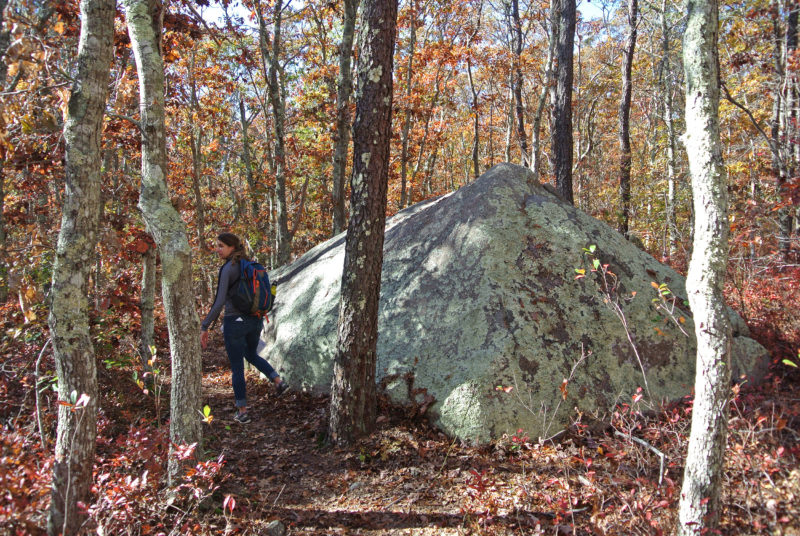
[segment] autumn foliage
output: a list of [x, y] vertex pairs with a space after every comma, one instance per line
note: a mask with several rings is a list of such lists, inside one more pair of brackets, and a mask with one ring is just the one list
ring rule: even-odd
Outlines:
[[[252, 382], [263, 399], [254, 406], [256, 419], [246, 433], [234, 427], [223, 350], [218, 343], [205, 353], [206, 446], [182, 451], [190, 470], [175, 488], [166, 488], [169, 346], [161, 306], [156, 305], [156, 375], [142, 365], [138, 352], [143, 255], [154, 246], [139, 211], [138, 79], [121, 12], [116, 18], [115, 57], [103, 137], [102, 223], [90, 283], [91, 320], [101, 389], [93, 503], [81, 506], [89, 515], [88, 530], [107, 534], [251, 534], [278, 518], [298, 534], [406, 529], [432, 534], [669, 534], [674, 525], [692, 400], [654, 407], [636, 393], [622, 393], [618, 405], [603, 416], [575, 414], [571, 428], [553, 438], [529, 438], [522, 429], [482, 448], [454, 443], [425, 424], [425, 408], [380, 407], [377, 432], [353, 451], [339, 451], [323, 446], [327, 399], [299, 393], [274, 401], [267, 383]], [[774, 368], [762, 386], [737, 385], [732, 394], [722, 533], [790, 534], [800, 530], [800, 310], [797, 229], [785, 236], [785, 219], [797, 226], [797, 114], [790, 109], [774, 118], [776, 104], [798, 99], [786, 92], [800, 68], [789, 21], [794, 5], [754, 0], [722, 6], [719, 46], [724, 92], [719, 116], [729, 185], [732, 238], [726, 297], [772, 354]], [[57, 407], [46, 308], [64, 192], [62, 136], [79, 34], [79, 3], [18, 0], [4, 6], [0, 31], [0, 534], [42, 534], [48, 505]], [[268, 94], [268, 58], [263, 55], [252, 1], [238, 5], [197, 0], [170, 2], [164, 20], [170, 197], [189, 228], [198, 309], [206, 308], [215, 289], [217, 260], [210, 251], [217, 231], [237, 232], [264, 264], [275, 266], [276, 186], [274, 119]], [[522, 162], [512, 108], [513, 51], [507, 2], [485, 0], [408, 0], [401, 3], [396, 44], [388, 214], [473, 181], [473, 146], [482, 172], [505, 159]], [[652, 255], [684, 272], [691, 252], [691, 196], [686, 159], [679, 144], [672, 163], [666, 150], [665, 90], [674, 98], [673, 125], [683, 131], [680, 3], [669, 0], [643, 6], [633, 68], [630, 231]], [[332, 163], [341, 11], [338, 2], [291, 2], [285, 11], [278, 80], [285, 99], [286, 203], [294, 257], [332, 235]], [[615, 227], [619, 211], [617, 122], [625, 9], [599, 4], [578, 17], [573, 91], [575, 205]], [[520, 58], [528, 140], [531, 139], [541, 96], [547, 88], [549, 2], [520, 1], [524, 46]], [[542, 181], [550, 181], [546, 155], [550, 152], [546, 114], [540, 124]], [[667, 225], [667, 207], [674, 207], [673, 231]]]

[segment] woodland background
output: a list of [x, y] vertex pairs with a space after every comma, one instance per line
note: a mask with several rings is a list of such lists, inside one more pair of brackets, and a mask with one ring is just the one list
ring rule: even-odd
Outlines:
[[[271, 4], [220, 7], [184, 0], [170, 2], [164, 15], [170, 193], [189, 230], [199, 309], [211, 301], [218, 260], [211, 250], [217, 231], [229, 230], [244, 237], [259, 259], [275, 267], [334, 234], [333, 164], [342, 8], [337, 1], [290, 2], [282, 11], [281, 44], [275, 47]], [[720, 5], [719, 49], [724, 99], [720, 107], [721, 132], [729, 183], [731, 234], [728, 297], [762, 343], [772, 351], [776, 368], [764, 387], [743, 396], [731, 448], [740, 443], [739, 476], [729, 481], [727, 531], [746, 523], [755, 532], [797, 530], [796, 489], [781, 484], [797, 480], [798, 398], [796, 388], [800, 324], [796, 321], [798, 276], [797, 255], [798, 164], [797, 3], [755, 0]], [[3, 326], [0, 413], [3, 422], [0, 522], [8, 531], [37, 532], [46, 503], [55, 408], [54, 367], [48, 351], [47, 300], [63, 195], [63, 130], [80, 26], [77, 1], [0, 0], [0, 98], [0, 296]], [[410, 0], [401, 2], [397, 36], [388, 213], [459, 188], [496, 163], [506, 160], [531, 165], [545, 183], [549, 180], [549, 3], [495, 0]], [[124, 509], [158, 496], [158, 469], [143, 460], [164, 450], [161, 392], [143, 384], [140, 292], [145, 265], [153, 262], [153, 246], [138, 211], [140, 143], [136, 72], [122, 15], [118, 12], [115, 55], [103, 142], [102, 228], [91, 283], [93, 332], [104, 395], [99, 447], [97, 505], [91, 505], [95, 522], [126, 528], [133, 519], [140, 534], [179, 522], [170, 508], [145, 512]], [[680, 2], [641, 3], [632, 72], [629, 229], [650, 253], [684, 272], [690, 253], [692, 218], [687, 162], [678, 138], [684, 129], [680, 41], [685, 18]], [[573, 86], [574, 192], [576, 206], [617, 228], [624, 210], [620, 184], [621, 149], [618, 137], [624, 53], [630, 30], [626, 5], [593, 3], [592, 18], [579, 17], [576, 31]], [[543, 447], [521, 433], [484, 451], [465, 450], [460, 455], [479, 464], [461, 480], [463, 530], [513, 530], [515, 521], [495, 515], [516, 485], [498, 486], [503, 469], [494, 458], [532, 464]], [[247, 522], [230, 523], [242, 511], [221, 497], [242, 496], [222, 481], [225, 471], [215, 458], [201, 464], [183, 489], [195, 514], [208, 496], [206, 530], [214, 534], [214, 524], [247, 531]], [[387, 443], [400, 445], [392, 453], [453, 448], [419, 422], [419, 414], [396, 415], [383, 423], [428, 436], [386, 440], [397, 428], [384, 429], [359, 456], [342, 456], [348, 471], [386, 462]], [[643, 469], [631, 481], [654, 497], [648, 505], [627, 508], [639, 533], [668, 528], [676, 496], [653, 483], [654, 475]], [[605, 450], [579, 426], [573, 444], [549, 446], [588, 473], [593, 462], [582, 449], [575, 463], [574, 445], [622, 453], [618, 458], [598, 454], [597, 473], [608, 471], [625, 456], [647, 455], [615, 444], [621, 439], [606, 430]], [[686, 435], [680, 408], [649, 414], [626, 406], [615, 421], [657, 436], [670, 426], [680, 448]], [[576, 527], [576, 504], [565, 486], [551, 483], [567, 495], [541, 523]], [[163, 312], [156, 302], [154, 347], [165, 376], [168, 348]], [[618, 499], [604, 529], [614, 534], [628, 520]], [[311, 410], [297, 419], [311, 419], [320, 403], [297, 394], [297, 403]], [[278, 181], [285, 181], [285, 223], [277, 215]], [[280, 252], [277, 233], [286, 224], [291, 250]], [[210, 442], [230, 440], [230, 430], [218, 424]], [[610, 497], [625, 495], [614, 487], [606, 488]], [[531, 159], [538, 138], [541, 157]], [[350, 490], [347, 470], [340, 486]], [[263, 10], [264, 25], [251, 13]], [[284, 128], [275, 129], [279, 109]], [[152, 472], [147, 486], [141, 468]]]

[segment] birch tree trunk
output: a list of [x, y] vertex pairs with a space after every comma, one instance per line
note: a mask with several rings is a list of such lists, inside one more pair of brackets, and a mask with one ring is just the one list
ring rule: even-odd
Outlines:
[[618, 225], [618, 231], [629, 239], [629, 231], [631, 188], [631, 160], [630, 127], [630, 113], [632, 86], [632, 68], [637, 35], [638, 0], [628, 0], [628, 17], [629, 33], [623, 57], [622, 74], [622, 90], [619, 108], [619, 128], [620, 158], [619, 178], [620, 210]]
[[573, 204], [572, 172], [573, 150], [572, 117], [573, 50], [576, 21], [576, 7], [575, 0], [553, 0], [551, 10], [553, 28], [552, 35], [556, 41], [555, 68], [555, 83], [551, 87], [551, 165], [556, 182], [556, 188], [563, 199]]
[[357, 105], [354, 126], [354, 158], [351, 185], [351, 213], [347, 231], [338, 328], [338, 341], [332, 381], [329, 435], [333, 444], [348, 445], [357, 437], [370, 432], [374, 426], [376, 415], [376, 349], [378, 330], [378, 307], [380, 291], [388, 181], [389, 147], [391, 131], [392, 75], [397, 13], [397, 0], [365, 0], [359, 37], [359, 45]]
[[680, 501], [678, 534], [689, 535], [714, 532], [720, 516], [720, 499], [728, 416], [727, 405], [730, 386], [731, 330], [723, 295], [729, 233], [726, 174], [722, 158], [718, 122], [719, 80], [717, 47], [718, 9], [716, 0], [687, 0], [688, 23], [683, 39], [683, 56], [686, 81], [686, 129], [685, 140], [692, 180], [695, 221], [693, 249], [686, 282], [687, 294], [694, 317], [697, 348], [695, 391], [691, 429]]
[[53, 272], [49, 321], [58, 380], [58, 400], [72, 405], [59, 405], [57, 435], [50, 510], [47, 523], [48, 534], [76, 535], [82, 526], [84, 514], [78, 510], [78, 502], [89, 504], [96, 439], [96, 413], [98, 409], [98, 392], [94, 351], [89, 326], [88, 279], [97, 240], [101, 202], [101, 141], [104, 109], [108, 94], [110, 68], [113, 55], [115, 4], [114, 0], [81, 0], [81, 28], [76, 75], [68, 105], [68, 116], [64, 127], [65, 153], [65, 181], [64, 202]]
[[343, 29], [342, 40], [339, 47], [339, 72], [337, 82], [337, 103], [336, 126], [334, 134], [334, 148], [332, 178], [333, 182], [333, 236], [345, 230], [345, 177], [347, 153], [350, 139], [350, 99], [352, 91], [352, 64], [354, 30], [358, 4], [358, 0], [343, 0]]
[[201, 355], [191, 267], [191, 252], [183, 220], [170, 202], [166, 181], [167, 159], [165, 138], [164, 69], [161, 51], [161, 37], [163, 6], [159, 0], [123, 0], [130, 39], [136, 62], [139, 81], [140, 122], [142, 130], [142, 180], [139, 204], [149, 232], [155, 240], [162, 265], [162, 297], [167, 320], [172, 364], [170, 421], [170, 439], [171, 443], [168, 470], [170, 484], [175, 483], [182, 466], [174, 452], [178, 446], [196, 444], [200, 446], [202, 438], [200, 415], [202, 395], [201, 390]]

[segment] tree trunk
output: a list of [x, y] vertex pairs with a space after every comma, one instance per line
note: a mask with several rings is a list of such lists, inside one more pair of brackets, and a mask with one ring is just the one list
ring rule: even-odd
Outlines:
[[[5, 178], [4, 174], [6, 155], [6, 151], [5, 147], [0, 147], [0, 304], [5, 303], [8, 296], [8, 264], [6, 258], [6, 236], [4, 212], [5, 188]], [[6, 90], [7, 63], [4, 59], [10, 43], [10, 31], [5, 31], [4, 18], [4, 13], [8, 0], [0, 0], [0, 90]]]
[[104, 111], [108, 93], [110, 68], [113, 55], [115, 4], [112, 0], [82, 0], [81, 5], [81, 32], [77, 62], [78, 68], [68, 105], [68, 115], [64, 128], [65, 152], [65, 188], [61, 227], [59, 234], [53, 271], [49, 321], [58, 380], [58, 400], [71, 405], [59, 405], [57, 435], [50, 510], [47, 523], [48, 534], [76, 535], [82, 526], [84, 514], [78, 508], [78, 503], [89, 504], [90, 499], [96, 436], [96, 413], [99, 408], [95, 358], [89, 324], [88, 279], [97, 240], [101, 203], [101, 141]]
[[479, 161], [480, 119], [479, 121], [479, 96], [476, 88], [472, 71], [472, 66], [471, 59], [467, 58], [467, 67], [469, 84], [472, 96], [472, 101], [471, 105], [473, 114], [473, 141], [471, 153], [473, 172], [473, 178], [476, 179], [480, 176]]
[[[403, 209], [408, 203], [407, 190], [408, 150], [412, 111], [409, 103], [404, 111], [404, 119], [401, 137], [401, 192], [399, 209]], [[408, 58], [406, 70], [406, 101], [410, 103], [412, 92], [413, 66], [413, 60], [415, 51], [417, 20], [418, 16], [417, 9], [417, 2], [414, 0], [410, 0], [411, 18], [411, 24], [408, 51]]]
[[[239, 116], [242, 139], [242, 146], [241, 161], [244, 168], [246, 181], [248, 185], [250, 201], [250, 221], [254, 224], [260, 220], [260, 209], [261, 205], [257, 182], [253, 170], [250, 145], [250, 141], [248, 132], [250, 121], [248, 120], [243, 98], [239, 96]], [[258, 233], [257, 241], [253, 249], [257, 254], [260, 253], [262, 242], [262, 234]]]
[[670, 34], [667, 22], [667, 0], [662, 0], [661, 18], [662, 38], [662, 84], [664, 95], [664, 119], [667, 129], [667, 168], [668, 190], [665, 206], [666, 212], [666, 219], [667, 243], [666, 252], [670, 258], [674, 256], [677, 250], [677, 231], [675, 205], [676, 201], [676, 161], [675, 156], [676, 138], [673, 117], [673, 105], [671, 73], [669, 56], [670, 52]]
[[551, 97], [551, 165], [556, 182], [556, 189], [565, 200], [573, 205], [572, 177], [573, 145], [571, 104], [572, 98], [573, 66], [573, 50], [576, 21], [576, 9], [575, 0], [553, 0], [551, 11], [553, 27], [553, 37], [556, 41], [555, 65], [555, 82], [552, 86]]
[[8, 66], [5, 60], [5, 56], [10, 43], [10, 31], [5, 29], [5, 10], [9, 0], [0, 0], [0, 90], [5, 90], [5, 81], [7, 74], [7, 70]]
[[522, 95], [523, 78], [522, 77], [521, 56], [523, 49], [523, 35], [519, 11], [519, 5], [518, 0], [512, 0], [511, 13], [513, 28], [513, 37], [512, 41], [514, 48], [514, 74], [513, 89], [516, 118], [516, 128], [521, 154], [521, 165], [526, 166], [529, 164], [528, 146], [524, 118], [524, 103]]
[[[199, 120], [200, 112], [200, 106], [197, 94], [195, 76], [195, 52], [193, 48], [191, 52], [190, 69], [191, 101], [191, 110], [193, 114], [189, 132], [190, 146], [192, 157], [192, 187], [195, 203], [197, 242], [201, 251], [206, 251], [205, 236], [205, 216], [204, 203], [201, 191], [201, 178], [203, 173], [202, 158], [202, 132]], [[203, 283], [203, 302], [207, 301], [208, 293], [208, 287]]]
[[506, 130], [504, 148], [504, 162], [511, 162], [511, 150], [512, 138], [514, 130], [514, 117], [515, 111], [513, 87], [514, 83], [513, 82], [514, 78], [513, 74], [509, 76], [509, 84], [510, 88], [508, 94], [508, 106], [506, 114]]
[[358, 0], [344, 0], [343, 29], [342, 40], [339, 47], [339, 72], [337, 82], [337, 104], [336, 125], [334, 134], [333, 177], [333, 229], [332, 234], [336, 235], [345, 230], [345, 177], [347, 153], [350, 139], [350, 98], [352, 91], [352, 71], [351, 66], [353, 51], [354, 30], [358, 4]]
[[785, 42], [785, 55], [782, 61], [782, 73], [784, 77], [781, 81], [783, 107], [782, 130], [780, 137], [783, 147], [783, 169], [779, 176], [778, 186], [782, 199], [787, 206], [781, 209], [778, 216], [779, 222], [779, 249], [785, 261], [789, 261], [794, 225], [794, 209], [792, 205], [790, 195], [787, 190], [794, 177], [797, 163], [796, 147], [797, 143], [797, 108], [798, 104], [797, 81], [795, 70], [788, 64], [796, 53], [798, 42], [798, 9], [795, 3], [787, 2], [788, 8]]
[[359, 47], [357, 105], [354, 126], [354, 158], [351, 185], [351, 214], [347, 231], [338, 328], [338, 340], [331, 392], [330, 440], [336, 445], [349, 445], [358, 436], [368, 433], [373, 429], [376, 415], [376, 355], [378, 311], [383, 253], [391, 125], [392, 79], [397, 12], [397, 0], [366, 0], [359, 35]]
[[154, 344], [154, 317], [155, 301], [156, 279], [156, 252], [154, 248], [148, 244], [148, 249], [142, 256], [142, 273], [140, 303], [141, 324], [140, 353], [142, 364], [144, 370], [150, 370], [149, 362], [153, 356], [150, 349]]
[[717, 48], [718, 10], [716, 0], [688, 0], [688, 20], [683, 39], [683, 56], [686, 81], [686, 128], [685, 141], [692, 180], [695, 221], [693, 250], [686, 282], [687, 294], [694, 317], [697, 348], [695, 391], [691, 429], [679, 509], [679, 534], [684, 535], [715, 532], [721, 510], [720, 497], [728, 415], [727, 406], [730, 385], [731, 331], [723, 294], [729, 233], [726, 174], [722, 158], [718, 123], [719, 79]]
[[533, 172], [535, 181], [539, 181], [541, 173], [541, 123], [551, 84], [554, 77], [553, 67], [554, 55], [556, 43], [555, 27], [551, 24], [548, 31], [549, 37], [548, 53], [545, 63], [545, 68], [544, 83], [541, 89], [536, 113], [533, 120], [532, 131], [532, 147], [531, 152], [530, 167]]
[[632, 68], [637, 35], [638, 0], [628, 0], [628, 17], [629, 33], [623, 57], [622, 74], [622, 91], [619, 108], [619, 128], [620, 158], [619, 178], [620, 212], [618, 224], [618, 231], [629, 239], [630, 202], [631, 196], [631, 160], [630, 127], [630, 111], [632, 87]]
[[286, 188], [285, 120], [285, 101], [283, 97], [283, 77], [280, 72], [281, 33], [282, 17], [284, 6], [284, 0], [275, 0], [273, 14], [273, 30], [271, 51], [268, 47], [268, 31], [258, 3], [256, 12], [259, 22], [259, 29], [260, 47], [264, 61], [268, 63], [268, 91], [273, 114], [274, 140], [274, 171], [276, 180], [275, 193], [276, 247], [277, 251], [277, 264], [282, 265], [288, 263], [291, 253], [291, 237], [288, 227], [288, 218]]
[[199, 321], [195, 309], [195, 297], [192, 283], [191, 252], [183, 220], [170, 202], [166, 180], [167, 160], [165, 136], [164, 83], [164, 68], [161, 53], [161, 37], [163, 6], [159, 0], [123, 0], [132, 48], [135, 56], [139, 81], [139, 101], [142, 132], [142, 180], [139, 204], [149, 232], [155, 240], [162, 266], [162, 296], [167, 322], [172, 362], [170, 424], [170, 454], [168, 472], [170, 484], [175, 483], [180, 475], [182, 465], [175, 453], [176, 448], [186, 445], [196, 444], [201, 448], [202, 432], [199, 414], [202, 406], [201, 379], [201, 355], [198, 332]]

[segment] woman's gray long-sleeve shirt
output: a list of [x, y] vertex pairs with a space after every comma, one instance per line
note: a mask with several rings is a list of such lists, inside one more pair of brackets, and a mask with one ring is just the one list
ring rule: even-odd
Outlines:
[[240, 278], [240, 262], [227, 261], [223, 266], [220, 271], [218, 282], [216, 298], [210, 311], [201, 324], [202, 331], [207, 331], [212, 323], [216, 320], [224, 307], [224, 317], [233, 316], [242, 316], [246, 314], [238, 310], [231, 302], [229, 290], [233, 284]]

